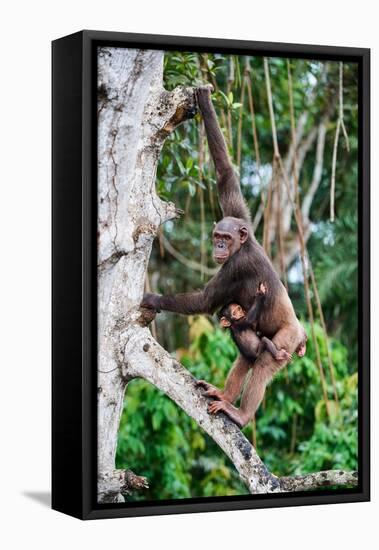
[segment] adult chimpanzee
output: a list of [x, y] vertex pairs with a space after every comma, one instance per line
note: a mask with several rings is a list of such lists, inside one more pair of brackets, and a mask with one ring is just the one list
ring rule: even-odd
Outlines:
[[[266, 254], [253, 235], [249, 212], [241, 192], [239, 182], [234, 172], [212, 103], [210, 86], [202, 86], [196, 90], [198, 104], [203, 117], [210, 151], [215, 165], [219, 200], [224, 217], [216, 225], [213, 232], [214, 252], [214, 260], [222, 266], [217, 273], [207, 284], [203, 290], [173, 295], [145, 294], [141, 305], [158, 311], [163, 310], [184, 314], [213, 313], [220, 307], [232, 302], [240, 304], [245, 311], [249, 310], [254, 302], [257, 286], [260, 281], [265, 281], [268, 291], [263, 310], [258, 321], [258, 329], [261, 334], [270, 338], [278, 349], [284, 348], [289, 354], [293, 353], [304, 339], [304, 330], [297, 319], [291, 302], [285, 289]], [[266, 386], [273, 376], [287, 361], [277, 362], [267, 350], [261, 354], [253, 365], [241, 355], [237, 359], [228, 376], [224, 390], [219, 392], [218, 401], [211, 403], [208, 410], [212, 413], [223, 411], [242, 427], [253, 417], [264, 395]], [[239, 395], [245, 378], [248, 373], [250, 378], [245, 383], [239, 410], [232, 405]]]

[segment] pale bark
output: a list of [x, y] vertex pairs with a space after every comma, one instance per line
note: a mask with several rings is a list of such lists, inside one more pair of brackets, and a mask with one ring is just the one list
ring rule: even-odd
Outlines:
[[[190, 115], [189, 110], [194, 108], [193, 92], [179, 89], [169, 93], [162, 88], [163, 55], [161, 51], [103, 48], [99, 50], [98, 87], [98, 377], [98, 463], [99, 475], [103, 476], [114, 471], [117, 436], [128, 374], [125, 364], [124, 345], [124, 330], [134, 324], [143, 293], [146, 270], [153, 240], [160, 224], [178, 215], [174, 204], [161, 201], [155, 191], [155, 177], [158, 157], [165, 138], [180, 122]], [[112, 493], [111, 500], [116, 498]]]
[[340, 470], [329, 470], [325, 471], [310, 474], [280, 478], [280, 484], [283, 492], [292, 492], [303, 491], [311, 489], [312, 490], [323, 487], [349, 485], [353, 486], [357, 485], [358, 477], [357, 472], [347, 472]]
[[193, 115], [195, 105], [193, 90], [177, 89], [170, 93], [162, 88], [163, 51], [102, 48], [99, 53], [98, 87], [99, 91], [98, 114], [98, 400], [98, 502], [123, 502], [123, 494], [147, 486], [147, 480], [129, 471], [115, 470], [115, 458], [118, 432], [126, 385], [132, 378], [141, 377], [149, 381], [171, 398], [210, 435], [231, 460], [251, 493], [280, 492], [319, 487], [321, 478], [335, 484], [353, 484], [357, 481], [349, 474], [324, 477], [320, 473], [300, 478], [278, 478], [269, 472], [252, 446], [237, 427], [225, 415], [211, 416], [207, 413], [207, 401], [202, 390], [195, 387], [193, 376], [157, 343], [146, 326], [153, 316], [146, 310], [141, 314], [139, 306], [143, 295], [147, 266], [153, 240], [161, 223], [178, 216], [178, 212], [173, 204], [161, 201], [155, 191], [155, 178], [158, 158], [165, 138], [181, 122]]
[[321, 180], [323, 167], [325, 143], [327, 128], [327, 121], [322, 121], [319, 125], [317, 135], [317, 141], [316, 156], [312, 180], [310, 185], [303, 199], [301, 210], [302, 210], [303, 221], [305, 224], [309, 224], [310, 209], [316, 192], [319, 187]]

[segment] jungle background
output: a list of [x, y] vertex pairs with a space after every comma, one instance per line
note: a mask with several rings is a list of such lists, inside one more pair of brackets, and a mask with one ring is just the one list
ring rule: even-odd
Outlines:
[[[358, 114], [358, 68], [354, 63], [175, 52], [166, 52], [164, 67], [164, 85], [169, 91], [179, 85], [194, 86], [208, 82], [214, 85], [213, 100], [235, 168], [240, 175], [243, 194], [250, 207], [256, 238], [264, 247], [287, 288], [298, 316], [305, 326], [309, 338], [306, 357], [296, 358], [275, 377], [253, 422], [243, 430], [269, 469], [277, 475], [292, 475], [328, 469], [357, 469], [357, 404], [358, 304], [357, 300]], [[142, 380], [134, 380], [128, 385], [120, 428], [116, 462], [117, 468], [130, 468], [149, 478], [150, 490], [129, 499], [141, 500], [248, 494], [233, 466], [220, 449], [193, 420], [153, 386]], [[156, 183], [159, 195], [184, 211], [180, 220], [166, 223], [154, 243], [145, 290], [162, 293], [186, 292], [203, 286], [216, 270], [211, 253], [213, 223], [221, 218], [213, 168], [200, 115], [180, 126], [166, 142], [159, 163]], [[188, 317], [160, 312], [151, 328], [158, 341], [187, 367], [194, 376], [222, 387], [237, 353], [229, 333], [218, 328], [216, 317]]]

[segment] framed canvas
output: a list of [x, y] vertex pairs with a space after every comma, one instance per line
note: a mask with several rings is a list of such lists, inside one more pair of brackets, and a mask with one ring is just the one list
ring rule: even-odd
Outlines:
[[370, 461], [369, 456], [369, 123], [370, 55], [368, 49], [84, 31], [53, 41], [53, 289], [52, 508], [83, 519], [365, 501], [369, 500]]

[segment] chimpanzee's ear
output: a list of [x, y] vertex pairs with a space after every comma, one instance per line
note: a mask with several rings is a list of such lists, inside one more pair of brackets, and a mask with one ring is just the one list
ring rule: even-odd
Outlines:
[[223, 328], [227, 328], [231, 326], [231, 324], [226, 317], [221, 317], [220, 322], [220, 326]]
[[239, 230], [240, 238], [240, 240], [241, 244], [245, 243], [248, 238], [248, 230], [246, 226], [241, 226]]

